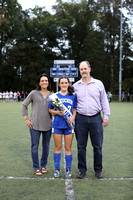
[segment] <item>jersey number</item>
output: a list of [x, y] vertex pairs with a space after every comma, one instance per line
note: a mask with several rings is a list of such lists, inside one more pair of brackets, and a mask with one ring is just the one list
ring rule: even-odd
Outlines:
[[68, 110], [70, 111], [71, 110], [71, 106], [68, 106]]

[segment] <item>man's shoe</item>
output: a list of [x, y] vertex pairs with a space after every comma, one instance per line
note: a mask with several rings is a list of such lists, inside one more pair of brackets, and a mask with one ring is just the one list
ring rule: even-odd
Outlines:
[[102, 173], [101, 173], [95, 173], [95, 176], [99, 179], [105, 178], [104, 177]]
[[77, 175], [78, 180], [79, 179], [83, 179], [85, 175], [85, 173], [78, 172], [80, 173]]

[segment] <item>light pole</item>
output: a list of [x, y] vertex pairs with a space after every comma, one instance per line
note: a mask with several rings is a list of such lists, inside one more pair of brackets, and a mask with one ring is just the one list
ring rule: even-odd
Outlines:
[[123, 0], [121, 0], [121, 9], [120, 24], [120, 59], [119, 74], [119, 102], [121, 102], [122, 87], [122, 10]]

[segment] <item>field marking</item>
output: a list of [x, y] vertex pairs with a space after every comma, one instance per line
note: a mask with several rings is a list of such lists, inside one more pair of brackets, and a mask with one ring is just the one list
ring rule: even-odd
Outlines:
[[[85, 178], [81, 179], [73, 178], [69, 179], [61, 178], [56, 179], [58, 178], [53, 178], [43, 177], [45, 178], [38, 177], [32, 178], [34, 177], [20, 177], [6, 176], [0, 176], [0, 179], [12, 179], [16, 180], [14, 179], [19, 180], [39, 180], [37, 179], [42, 180], [61, 180], [70, 182], [71, 181], [76, 180], [80, 181], [89, 180], [87, 181], [92, 180], [98, 180], [98, 179], [96, 178]], [[133, 177], [125, 178], [127, 177], [123, 178], [125, 177], [122, 177], [118, 178], [107, 178], [99, 179], [100, 180], [99, 181], [105, 180], [109, 181], [110, 180], [133, 180]]]
[[[74, 193], [74, 191], [72, 183], [72, 179], [63, 179], [65, 180], [66, 190], [66, 196], [67, 198], [65, 199], [70, 200], [75, 200]], [[63, 152], [64, 156], [63, 154], [64, 160], [64, 170], [66, 173], [66, 164], [65, 155], [64, 140], [64, 136], [63, 139]]]
[[66, 179], [65, 182], [66, 188], [66, 192], [67, 200], [75, 200], [74, 193], [74, 191], [72, 183], [72, 179]]

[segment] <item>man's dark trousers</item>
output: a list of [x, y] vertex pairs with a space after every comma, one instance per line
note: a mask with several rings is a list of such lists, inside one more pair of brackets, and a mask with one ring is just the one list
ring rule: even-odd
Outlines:
[[93, 116], [87, 116], [77, 113], [75, 123], [75, 130], [77, 142], [78, 150], [78, 166], [79, 172], [84, 173], [86, 173], [87, 169], [86, 162], [86, 150], [88, 138], [89, 133], [90, 133], [90, 137], [91, 143], [93, 147], [94, 159], [94, 170], [97, 174], [98, 173], [102, 172], [102, 151], [103, 135], [103, 131], [102, 118], [100, 113], [97, 114]]

